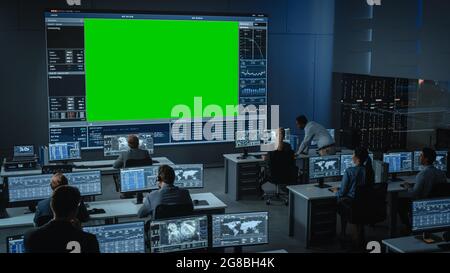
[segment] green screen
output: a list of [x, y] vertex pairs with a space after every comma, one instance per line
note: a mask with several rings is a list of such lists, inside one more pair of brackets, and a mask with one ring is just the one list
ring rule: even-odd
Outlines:
[[189, 106], [192, 112], [192, 116], [197, 118], [202, 116], [194, 116], [194, 97], [202, 97], [204, 107], [210, 104], [219, 105], [225, 113], [225, 105], [237, 105], [239, 93], [239, 27], [238, 22], [147, 20], [96, 19], [85, 19], [85, 54], [87, 118], [89, 122], [104, 121], [121, 121], [166, 119], [171, 118], [172, 106], [181, 104]]

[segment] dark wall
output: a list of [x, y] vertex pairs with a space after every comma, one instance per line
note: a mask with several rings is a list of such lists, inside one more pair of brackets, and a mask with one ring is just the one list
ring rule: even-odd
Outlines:
[[[334, 0], [146, 0], [81, 0], [81, 8], [98, 9], [178, 11], [267, 13], [270, 17], [269, 52], [269, 103], [280, 105], [281, 115], [281, 126], [293, 128], [295, 115], [304, 113], [328, 126], [331, 124], [331, 80], [333, 44]], [[2, 62], [0, 69], [0, 129], [0, 154], [9, 154], [13, 145], [31, 143], [39, 146], [48, 143], [45, 43], [43, 17], [43, 11], [48, 8], [68, 8], [65, 0], [23, 0], [19, 1], [3, 0], [0, 3], [0, 58]], [[176, 146], [157, 149], [157, 154], [166, 155], [178, 162], [221, 162], [223, 153], [235, 151], [232, 145], [196, 145], [192, 146]]]

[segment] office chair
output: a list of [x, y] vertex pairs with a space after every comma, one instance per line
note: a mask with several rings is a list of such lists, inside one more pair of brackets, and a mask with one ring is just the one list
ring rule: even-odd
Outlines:
[[162, 204], [157, 206], [153, 213], [153, 218], [151, 218], [155, 220], [171, 218], [188, 216], [193, 214], [193, 211], [194, 207], [192, 203], [190, 204]]
[[439, 198], [446, 197], [450, 197], [450, 183], [438, 183], [440, 184], [435, 184], [432, 189], [429, 197], [432, 199], [433, 198]]
[[267, 167], [264, 168], [260, 175], [260, 181], [261, 187], [264, 193], [262, 199], [266, 200], [266, 204], [270, 205], [273, 200], [283, 201], [286, 206], [289, 204], [288, 194], [281, 191], [281, 187], [284, 186], [298, 184], [298, 170], [293, 150], [288, 152], [273, 151], [269, 153], [269, 159]]
[[40, 227], [46, 224], [52, 220], [54, 218], [48, 215], [44, 215], [46, 216], [42, 216], [37, 219], [36, 223], [36, 227]]
[[357, 242], [353, 242], [361, 245], [362, 247], [364, 240], [364, 228], [368, 225], [373, 226], [378, 223], [385, 221], [387, 217], [387, 193], [388, 183], [377, 183], [379, 184], [359, 186], [356, 188], [355, 197], [351, 202], [339, 202], [338, 207], [339, 214], [341, 215], [341, 234], [345, 235], [347, 221], [357, 227]]

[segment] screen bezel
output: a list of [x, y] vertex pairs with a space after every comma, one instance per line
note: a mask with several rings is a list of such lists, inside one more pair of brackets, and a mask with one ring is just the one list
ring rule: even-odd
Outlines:
[[410, 210], [411, 208], [411, 218], [410, 220], [411, 230], [413, 234], [430, 233], [445, 231], [448, 231], [450, 228], [450, 222], [448, 226], [444, 227], [436, 227], [427, 229], [427, 228], [418, 229], [414, 229], [413, 224], [413, 214], [414, 210], [413, 210], [415, 201], [416, 202], [427, 202], [431, 201], [448, 200], [450, 204], [450, 197], [448, 198], [441, 198], [425, 199], [415, 200], [412, 202], [411, 203]]
[[388, 155], [403, 154], [407, 154], [409, 153], [411, 157], [411, 168], [408, 170], [393, 172], [390, 171], [390, 165], [388, 169], [388, 174], [398, 174], [409, 173], [414, 172], [414, 152], [411, 152], [407, 151], [405, 152], [399, 152], [383, 153], [383, 162], [389, 164], [389, 163], [385, 161], [385, 156]]
[[[338, 177], [342, 176], [341, 171], [341, 155], [340, 155], [336, 154], [338, 155], [320, 156], [313, 156], [308, 158], [308, 177], [310, 180], [326, 178]], [[312, 163], [311, 159], [316, 158], [334, 158], [335, 156], [338, 160], [339, 164], [339, 174], [331, 176], [323, 176], [311, 178], [311, 164]]]

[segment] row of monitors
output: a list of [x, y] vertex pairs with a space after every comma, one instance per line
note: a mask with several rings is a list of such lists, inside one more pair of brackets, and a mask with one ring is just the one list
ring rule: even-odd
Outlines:
[[[158, 183], [157, 179], [159, 166], [149, 166], [138, 168], [122, 169], [120, 172], [121, 193], [139, 192], [158, 189]], [[188, 164], [186, 165], [176, 165], [172, 166], [175, 173], [175, 186], [187, 189], [198, 189], [204, 187], [203, 180], [203, 164]]]
[[[151, 221], [149, 235], [151, 253], [165, 253], [210, 248], [208, 247], [218, 248], [256, 245], [268, 243], [268, 212], [253, 212], [249, 213], [241, 213], [212, 215], [210, 219], [206, 216], [193, 216], [189, 217], [172, 219]], [[83, 231], [96, 235], [100, 248], [100, 253], [145, 253], [145, 230], [143, 221], [136, 222], [84, 227]], [[9, 253], [24, 253], [23, 236], [15, 236], [7, 238], [7, 248]]]
[[[345, 154], [343, 155], [310, 157], [309, 162], [309, 175], [310, 179], [316, 179], [321, 178], [342, 176], [347, 168], [354, 166], [351, 154]], [[417, 172], [422, 170], [423, 168], [420, 163], [420, 151], [414, 152], [404, 152], [383, 154], [383, 161], [389, 164], [389, 173], [396, 173]], [[434, 162], [435, 167], [443, 171], [447, 171], [447, 165], [448, 151], [437, 151], [437, 157], [435, 163]], [[371, 159], [373, 160], [373, 154], [370, 154]]]
[[[49, 143], [49, 161], [53, 162], [60, 161], [64, 161], [81, 160], [81, 146], [79, 142], [59, 142], [57, 143]], [[128, 139], [128, 135], [104, 135], [104, 156], [108, 157], [111, 156], [117, 156], [121, 153], [129, 150], [127, 139]], [[149, 151], [150, 155], [154, 153], [154, 142], [152, 134], [136, 134], [139, 139], [140, 144], [140, 148]], [[34, 151], [34, 147], [29, 145], [24, 146], [18, 146], [18, 148], [22, 147], [26, 147]], [[16, 155], [16, 149], [15, 152]]]
[[[43, 174], [28, 176], [8, 177], [6, 185], [6, 190], [8, 198], [8, 202], [11, 207], [23, 206], [32, 202], [36, 202], [50, 197], [52, 193], [50, 185], [52, 174]], [[149, 166], [149, 167], [134, 169], [127, 169], [121, 170], [121, 192], [135, 192], [159, 189], [156, 180], [159, 166]], [[70, 185], [78, 188], [82, 196], [94, 196], [102, 194], [101, 171], [84, 171], [86, 172], [65, 173]], [[203, 165], [199, 164], [191, 164], [187, 165], [173, 165], [176, 174], [175, 185], [179, 187], [188, 189], [193, 188], [203, 188]]]

